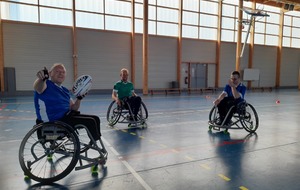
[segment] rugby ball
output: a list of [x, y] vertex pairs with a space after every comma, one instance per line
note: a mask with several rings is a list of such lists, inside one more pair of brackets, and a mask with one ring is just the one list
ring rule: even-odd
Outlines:
[[89, 75], [83, 75], [79, 77], [75, 80], [75, 81], [73, 85], [72, 90], [73, 95], [77, 97], [77, 96], [81, 96], [86, 95], [91, 88], [92, 86], [92, 77]]

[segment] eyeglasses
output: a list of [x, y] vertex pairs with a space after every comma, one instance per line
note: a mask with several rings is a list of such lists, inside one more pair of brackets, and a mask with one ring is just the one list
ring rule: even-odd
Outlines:
[[237, 78], [231, 78], [231, 80], [235, 81], [239, 79]]

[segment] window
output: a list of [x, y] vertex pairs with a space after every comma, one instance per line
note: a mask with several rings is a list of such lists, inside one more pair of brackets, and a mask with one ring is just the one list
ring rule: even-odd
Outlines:
[[261, 34], [255, 34], [254, 37], [254, 42], [255, 44], [259, 44], [264, 45], [265, 41], [264, 39], [265, 35]]
[[156, 8], [153, 6], [149, 6], [148, 11], [148, 19], [155, 20], [156, 20]]
[[157, 20], [159, 21], [174, 22], [178, 23], [178, 10], [169, 9], [163, 8], [157, 8]]
[[217, 28], [218, 24], [218, 17], [216, 16], [210, 15], [200, 14], [200, 26], [214, 27]]
[[224, 41], [232, 42], [236, 42], [236, 33], [237, 29], [235, 25], [237, 24], [236, 21], [237, 16], [236, 13], [236, 5], [238, 5], [238, 2], [235, 2], [231, 0], [224, 0], [222, 6], [221, 30], [221, 40]]
[[143, 10], [143, 5], [141, 4], [137, 4], [136, 2], [135, 7], [135, 17], [138, 18], [143, 18], [144, 11]]
[[105, 13], [107, 14], [111, 14], [121, 16], [125, 16], [130, 17], [131, 15], [131, 3], [129, 2], [125, 2], [113, 0], [106, 0], [105, 2], [106, 4], [105, 9]]
[[236, 25], [235, 20], [236, 19], [232, 18], [223, 17], [222, 20], [222, 28], [226, 29], [230, 29], [234, 30], [235, 28], [235, 23]]
[[157, 34], [161, 35], [170, 36], [178, 36], [178, 24], [174, 24], [168, 23], [157, 22]]
[[283, 41], [282, 46], [286, 47], [290, 47], [291, 45], [291, 38], [287, 37], [283, 37]]
[[7, 1], [16, 2], [24, 3], [33, 4], [37, 4], [38, 0], [9, 0]]
[[223, 4], [222, 9], [222, 15], [225, 16], [231, 17], [235, 17], [235, 7], [231, 5], [229, 5]]
[[232, 41], [234, 41], [234, 31], [228, 30], [222, 30], [221, 37], [222, 41], [234, 42]]
[[103, 0], [76, 0], [75, 2], [75, 6], [76, 10], [87, 11], [100, 13], [104, 13], [103, 4], [104, 6]]
[[156, 35], [157, 31], [156, 33], [156, 22], [153, 21], [149, 21], [148, 24], [148, 33], [151, 34]]
[[79, 27], [89, 28], [96, 29], [104, 29], [104, 16], [99, 14], [88, 13], [84, 12], [76, 12], [76, 26]]
[[203, 13], [216, 14], [217, 16], [218, 12], [218, 3], [206, 1], [202, 0], [201, 2], [200, 0], [200, 12]]
[[194, 11], [198, 12], [199, 10], [199, 0], [184, 0], [183, 3], [183, 9], [186, 10]]
[[174, 8], [178, 9], [179, 5], [179, 1], [177, 0], [157, 0], [157, 5], [159, 6], [163, 6], [167, 7]]
[[200, 32], [199, 30], [200, 35], [199, 35], [201, 39], [216, 40], [217, 38], [217, 29], [208, 28], [200, 27]]
[[109, 30], [122, 31], [127, 32], [131, 32], [131, 20], [130, 18], [126, 18], [113, 16], [105, 16], [105, 22], [106, 24], [105, 29]]
[[17, 21], [30, 22], [38, 22], [38, 8], [37, 6], [18, 4], [6, 2], [0, 2], [1, 4], [1, 18], [4, 19]]
[[55, 7], [60, 8], [72, 9], [72, 0], [62, 0], [64, 1], [58, 0], [39, 0], [40, 5]]
[[185, 24], [198, 25], [199, 21], [198, 22], [199, 18], [199, 14], [198, 13], [190, 12], [183, 11], [183, 15], [182, 22]]
[[138, 33], [143, 33], [143, 20], [139, 19], [135, 19], [135, 32]]
[[279, 25], [270, 24], [266, 24], [266, 34], [270, 34], [277, 35], [278, 37], [279, 31]]
[[[73, 21], [72, 11], [63, 10], [50, 8], [45, 8], [41, 7], [40, 10], [40, 23], [49, 24], [63, 25], [68, 26], [72, 26], [72, 19]], [[49, 16], [50, 14], [51, 16], [51, 17]], [[63, 18], [65, 19], [60, 19]]]
[[292, 39], [292, 43], [291, 47], [296, 48], [300, 48], [300, 39], [294, 39], [296, 38]]
[[297, 11], [290, 11], [285, 13], [284, 12], [284, 17], [283, 36], [283, 46], [286, 47], [300, 48], [300, 13]]
[[276, 36], [266, 35], [266, 40], [265, 44], [275, 46], [279, 45], [278, 44], [278, 36]]
[[183, 25], [182, 28], [182, 37], [190, 38], [194, 38], [198, 39], [198, 27], [193, 26], [189, 26]]

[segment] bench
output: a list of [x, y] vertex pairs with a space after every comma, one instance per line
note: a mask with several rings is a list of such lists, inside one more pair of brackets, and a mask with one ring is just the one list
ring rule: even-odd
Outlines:
[[187, 90], [188, 94], [190, 94], [194, 92], [199, 93], [205, 93], [209, 92], [212, 93], [216, 92], [216, 88], [208, 87], [210, 88], [188, 88]]
[[164, 95], [171, 94], [181, 94], [181, 89], [179, 88], [158, 88], [156, 89], [151, 89], [149, 90], [151, 95], [158, 94], [166, 94]]
[[262, 91], [262, 92], [266, 91], [270, 92], [274, 89], [271, 87], [252, 87], [247, 90], [250, 90], [254, 92], [257, 91]]

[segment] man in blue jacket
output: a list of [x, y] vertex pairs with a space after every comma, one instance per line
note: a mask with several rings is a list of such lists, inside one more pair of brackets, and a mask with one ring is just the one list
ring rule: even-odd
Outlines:
[[[214, 105], [218, 107], [219, 114], [220, 116], [220, 120], [219, 122], [215, 124], [221, 125], [223, 122], [225, 118], [227, 113], [232, 106], [237, 106], [237, 104], [243, 101], [244, 101], [244, 96], [246, 91], [246, 87], [241, 83], [240, 74], [238, 71], [233, 71], [227, 85], [225, 86], [223, 91], [222, 92], [214, 102], [213, 101]], [[225, 126], [230, 124], [233, 113], [236, 109], [233, 109], [228, 116], [225, 122], [224, 123]]]

